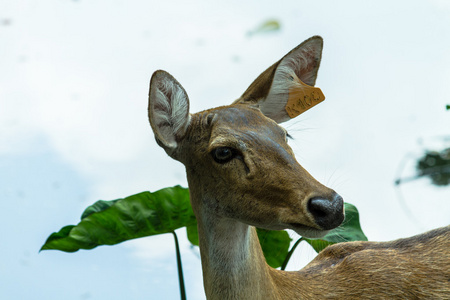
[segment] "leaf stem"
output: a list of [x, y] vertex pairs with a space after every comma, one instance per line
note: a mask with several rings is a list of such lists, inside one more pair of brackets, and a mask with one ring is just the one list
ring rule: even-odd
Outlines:
[[281, 270], [285, 270], [286, 267], [293, 253], [299, 244], [303, 239], [303, 237], [302, 237], [298, 239], [289, 251], [281, 267]]
[[179, 281], [180, 291], [181, 300], [186, 300], [186, 293], [185, 289], [184, 280], [183, 274], [181, 257], [179, 244], [177, 236], [174, 230], [172, 232], [174, 236], [176, 250], [177, 264]]

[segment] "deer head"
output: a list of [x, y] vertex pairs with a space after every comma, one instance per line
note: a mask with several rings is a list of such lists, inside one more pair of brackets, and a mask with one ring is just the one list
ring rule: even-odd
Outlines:
[[290, 94], [294, 91], [303, 88], [304, 84], [314, 86], [320, 62], [323, 44], [322, 38], [315, 36], [302, 43], [265, 71], [252, 83], [242, 96], [230, 105], [211, 109], [193, 114], [189, 114], [189, 100], [186, 92], [179, 82], [168, 73], [160, 70], [155, 72], [151, 78], [148, 109], [150, 122], [157, 142], [169, 156], [185, 164], [191, 196], [191, 202], [198, 219], [208, 216], [231, 219], [250, 225], [273, 230], [292, 229], [304, 237], [321, 237], [329, 230], [339, 226], [344, 219], [342, 198], [335, 192], [316, 181], [296, 160], [294, 154], [287, 141], [288, 132], [278, 124], [290, 119], [286, 106]]

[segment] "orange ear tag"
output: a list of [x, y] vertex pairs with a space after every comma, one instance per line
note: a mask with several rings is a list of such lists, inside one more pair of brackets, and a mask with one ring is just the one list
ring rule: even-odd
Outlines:
[[292, 79], [296, 81], [302, 86], [289, 89], [289, 95], [287, 103], [285, 109], [288, 114], [290, 118], [294, 118], [313, 107], [326, 99], [321, 89], [316, 87], [310, 86], [304, 83], [298, 78]]

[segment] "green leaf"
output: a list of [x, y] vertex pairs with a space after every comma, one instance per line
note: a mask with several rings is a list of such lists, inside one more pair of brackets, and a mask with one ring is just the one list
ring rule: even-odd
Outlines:
[[190, 243], [196, 246], [199, 246], [199, 240], [197, 226], [197, 222], [195, 222], [195, 224], [188, 225], [186, 228], [187, 232], [187, 236]]
[[77, 225], [64, 226], [59, 232], [51, 234], [40, 250], [47, 250], [54, 249], [69, 252], [74, 252], [80, 249], [91, 249], [101, 245], [113, 245], [128, 240], [148, 236], [172, 232], [179, 228], [197, 223], [190, 204], [188, 189], [177, 186], [170, 188], [166, 188], [153, 193], [144, 192], [121, 199], [109, 201], [99, 201], [88, 207], [82, 215], [82, 221]]
[[287, 232], [283, 230], [279, 231], [274, 231], [261, 229], [257, 228], [257, 232], [258, 236], [266, 261], [271, 267], [276, 268], [280, 267], [283, 263], [288, 253], [291, 240]]
[[319, 252], [328, 246], [335, 243], [351, 241], [366, 241], [368, 240], [361, 228], [359, 220], [359, 214], [357, 209], [354, 205], [347, 203], [344, 204], [345, 214], [345, 219], [342, 225], [335, 229], [330, 231], [327, 235], [320, 239], [312, 239], [304, 238], [314, 249], [317, 252]]
[[118, 201], [122, 199], [118, 199], [116, 200], [109, 200], [111, 201], [100, 200], [96, 202], [92, 205], [88, 206], [83, 213], [81, 217], [81, 220], [85, 218], [94, 213], [103, 211], [115, 204]]

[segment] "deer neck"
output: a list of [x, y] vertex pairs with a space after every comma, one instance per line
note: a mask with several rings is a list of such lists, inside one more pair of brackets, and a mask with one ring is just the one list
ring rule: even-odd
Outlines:
[[198, 228], [205, 292], [208, 299], [275, 299], [276, 290], [267, 265], [261, 249], [255, 228], [234, 220], [213, 215], [210, 211], [201, 211], [201, 208], [197, 213]]

